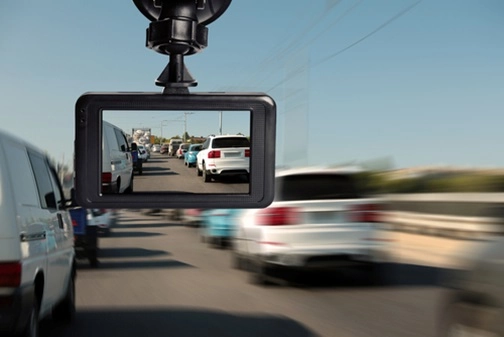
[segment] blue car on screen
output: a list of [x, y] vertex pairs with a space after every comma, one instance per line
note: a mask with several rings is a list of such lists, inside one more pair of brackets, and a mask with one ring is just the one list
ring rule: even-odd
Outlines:
[[201, 212], [200, 234], [202, 242], [206, 242], [213, 246], [218, 246], [222, 248], [231, 245], [232, 238], [237, 227], [237, 223], [239, 215], [243, 210], [241, 209], [209, 209]]
[[202, 148], [202, 144], [193, 144], [191, 145], [190, 145], [187, 151], [184, 155], [184, 165], [188, 166], [189, 167], [196, 166], [196, 161], [197, 163], [196, 157], [198, 153], [201, 149]]

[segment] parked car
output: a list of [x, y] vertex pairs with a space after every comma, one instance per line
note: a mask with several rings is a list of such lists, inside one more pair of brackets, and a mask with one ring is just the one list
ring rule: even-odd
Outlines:
[[224, 176], [231, 176], [242, 175], [249, 179], [250, 159], [250, 143], [249, 139], [242, 135], [220, 135], [216, 136], [211, 136], [207, 138], [197, 156], [197, 172], [198, 176], [203, 176], [205, 182], [210, 182], [212, 178]]
[[113, 221], [114, 218], [113, 211], [108, 209], [91, 209], [93, 225], [98, 228], [98, 233], [107, 236], [110, 234]]
[[375, 229], [375, 222], [379, 221], [378, 205], [377, 200], [364, 196], [358, 191], [354, 176], [361, 170], [349, 168], [300, 168], [277, 171], [275, 181], [275, 199], [271, 205], [263, 209], [247, 209], [240, 213], [233, 241], [234, 250], [233, 257], [235, 266], [251, 265], [253, 272], [252, 277], [254, 282], [263, 283], [270, 275], [282, 270], [308, 271], [313, 270], [327, 271], [349, 266], [356, 266], [371, 272], [370, 277], [374, 278], [381, 262], [386, 261], [386, 253], [385, 240], [381, 240]]
[[209, 210], [205, 210], [201, 212], [200, 233], [201, 241], [208, 243], [213, 246], [217, 246], [222, 248], [231, 245], [231, 240], [236, 229], [237, 217], [244, 210], [240, 209], [211, 209]]
[[187, 225], [199, 226], [201, 224], [202, 220], [202, 216], [203, 210], [201, 209], [184, 209], [181, 216], [183, 223]]
[[160, 147], [160, 154], [168, 154], [169, 144], [166, 143], [164, 144]]
[[138, 172], [139, 176], [143, 174], [143, 160], [140, 155], [139, 153], [138, 146], [134, 141], [131, 145], [131, 150], [133, 166], [134, 172]]
[[144, 145], [140, 145], [139, 143], [138, 148], [138, 150], [139, 156], [145, 164], [145, 162], [147, 162], [150, 157], [150, 155], [147, 149]]
[[67, 201], [63, 196], [63, 190], [55, 170], [45, 152], [16, 137], [0, 131], [0, 156], [9, 160], [0, 160], [0, 326], [0, 335], [39, 336], [39, 320], [52, 315], [52, 319], [69, 321], [75, 316], [75, 278], [76, 274], [75, 255], [73, 244], [73, 229]]
[[103, 143], [102, 164], [102, 193], [129, 193], [133, 192], [133, 160], [130, 147], [129, 147], [126, 135], [124, 131], [110, 123], [103, 121], [103, 135], [102, 139]]
[[77, 260], [78, 259], [87, 259], [91, 267], [98, 267], [98, 251], [99, 247], [98, 242], [98, 229], [93, 221], [93, 213], [90, 209], [79, 207], [70, 210], [71, 219], [74, 231], [74, 247]]
[[184, 158], [187, 151], [190, 145], [189, 143], [181, 143], [179, 147], [176, 152], [176, 156], [178, 159], [182, 159]]
[[197, 159], [197, 155], [201, 149], [202, 148], [202, 144], [191, 144], [188, 149], [184, 157], [184, 164], [188, 167], [196, 166]]
[[168, 155], [171, 156], [175, 156], [176, 152], [181, 144], [183, 143], [183, 141], [182, 139], [174, 138], [172, 139], [170, 139], [168, 146]]
[[159, 153], [161, 148], [161, 145], [159, 144], [153, 144], [152, 147], [151, 152], [155, 153]]

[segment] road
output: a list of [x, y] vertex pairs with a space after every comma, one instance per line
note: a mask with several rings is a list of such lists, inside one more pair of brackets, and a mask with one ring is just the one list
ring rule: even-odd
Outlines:
[[249, 185], [243, 177], [229, 177], [226, 179], [221, 179], [206, 183], [201, 176], [197, 176], [197, 169], [194, 167], [189, 168], [184, 165], [183, 160], [156, 153], [152, 153], [150, 159], [145, 163], [143, 163], [143, 175], [135, 174], [134, 181], [134, 192], [141, 192], [164, 191], [179, 191], [197, 193], [248, 193], [249, 189]]
[[[370, 286], [362, 275], [351, 272], [333, 277], [320, 275], [295, 286], [283, 284], [267, 286], [258, 286], [248, 282], [248, 273], [230, 268], [230, 250], [213, 248], [201, 242], [197, 228], [184, 226], [160, 216], [146, 216], [137, 211], [121, 210], [109, 237], [100, 238], [100, 267], [92, 270], [85, 260], [79, 261], [77, 284], [77, 313], [75, 322], [68, 326], [46, 321], [42, 326], [47, 337], [114, 336], [183, 336], [296, 337], [321, 336], [362, 337], [366, 336], [403, 337], [413, 336], [424, 337], [434, 336], [438, 313], [439, 303], [446, 291], [439, 284], [442, 267], [403, 263], [387, 264], [383, 285]], [[401, 234], [402, 243], [396, 247], [407, 247], [418, 238], [408, 238]], [[425, 257], [427, 252], [421, 251], [418, 255]]]

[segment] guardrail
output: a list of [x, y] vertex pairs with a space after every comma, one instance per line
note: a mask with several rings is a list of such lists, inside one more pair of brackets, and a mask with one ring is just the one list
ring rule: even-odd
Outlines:
[[386, 210], [382, 213], [383, 228], [388, 230], [408, 232], [427, 235], [431, 235], [462, 239], [483, 239], [491, 236], [504, 234], [504, 193], [434, 193], [427, 194], [382, 195], [381, 199], [385, 202]]

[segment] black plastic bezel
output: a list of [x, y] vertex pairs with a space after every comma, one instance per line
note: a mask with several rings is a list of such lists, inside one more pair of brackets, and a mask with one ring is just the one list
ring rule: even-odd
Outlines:
[[[274, 193], [276, 118], [276, 104], [271, 97], [263, 93], [195, 93], [178, 95], [144, 92], [122, 92], [102, 93], [91, 92], [83, 94], [77, 101], [75, 113], [75, 189], [77, 201], [81, 207], [96, 208], [262, 208], [267, 206], [273, 201]], [[250, 111], [250, 125], [251, 147], [249, 194], [198, 194], [183, 192], [135, 192], [131, 194], [101, 194], [100, 182], [102, 149], [101, 135], [102, 125], [102, 113], [105, 110], [143, 111], [166, 110], [236, 111], [245, 110]]]

